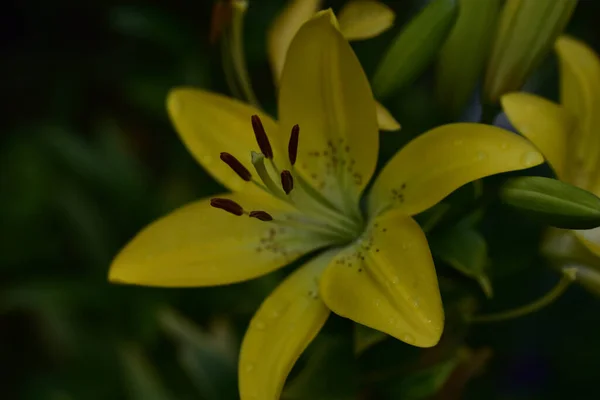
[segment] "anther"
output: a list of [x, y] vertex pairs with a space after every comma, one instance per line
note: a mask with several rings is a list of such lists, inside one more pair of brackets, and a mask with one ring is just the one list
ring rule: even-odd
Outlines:
[[299, 138], [299, 125], [295, 124], [292, 128], [290, 137], [288, 145], [288, 154], [291, 165], [294, 165], [296, 161], [297, 157], [298, 146]]
[[269, 159], [273, 159], [273, 154], [271, 146], [264, 128], [262, 123], [258, 115], [253, 115], [251, 118], [252, 125], [255, 135], [257, 143], [259, 147], [265, 158]]
[[290, 171], [286, 170], [285, 170], [281, 172], [281, 184], [283, 189], [286, 194], [288, 194], [292, 191], [294, 186], [293, 177]]
[[232, 200], [223, 198], [211, 198], [210, 201], [210, 205], [215, 208], [221, 209], [234, 215], [239, 216], [244, 214], [243, 208], [239, 204]]
[[239, 160], [229, 153], [223, 151], [220, 155], [220, 159], [230, 167], [239, 177], [245, 181], [250, 181], [252, 177], [250, 172]]
[[249, 217], [256, 218], [262, 221], [272, 221], [273, 219], [273, 217], [271, 215], [264, 211], [252, 211], [249, 213]]

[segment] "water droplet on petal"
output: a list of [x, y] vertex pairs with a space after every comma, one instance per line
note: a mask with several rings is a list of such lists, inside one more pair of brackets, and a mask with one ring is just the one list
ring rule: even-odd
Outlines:
[[415, 342], [415, 338], [411, 335], [409, 333], [405, 333], [402, 337], [402, 340], [407, 343], [409, 344], [413, 344]]
[[419, 308], [420, 304], [419, 298], [415, 298], [414, 300], [413, 298], [413, 305], [415, 308]]
[[500, 147], [503, 150], [507, 150], [509, 147], [508, 143], [502, 143]]
[[254, 328], [258, 330], [264, 330], [266, 326], [265, 323], [260, 320], [255, 320], [253, 323]]
[[254, 364], [250, 363], [245, 366], [245, 371], [248, 372], [252, 372], [254, 369]]
[[428, 324], [432, 324], [432, 320], [431, 319], [427, 319], [426, 322]]
[[379, 307], [381, 303], [381, 300], [379, 299], [375, 299], [373, 302], [374, 306]]
[[539, 153], [534, 151], [530, 151], [530, 152], [525, 153], [522, 157], [521, 161], [524, 167], [531, 167], [540, 163], [543, 161], [543, 156]]
[[393, 276], [395, 277], [392, 277], [391, 281], [393, 284], [397, 284], [399, 283], [399, 279], [398, 276]]
[[213, 159], [214, 158], [210, 155], [203, 155], [200, 157], [200, 161], [205, 164], [208, 164], [212, 163]]
[[477, 154], [477, 159], [478, 161], [482, 161], [486, 160], [488, 156], [486, 152], [482, 151], [479, 151]]

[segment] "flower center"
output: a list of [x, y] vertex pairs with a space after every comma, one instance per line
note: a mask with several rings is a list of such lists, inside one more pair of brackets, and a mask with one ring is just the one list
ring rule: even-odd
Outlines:
[[234, 156], [226, 152], [220, 153], [220, 159], [225, 163], [243, 180], [257, 186], [265, 192], [293, 206], [294, 212], [282, 215], [276, 215], [268, 210], [245, 210], [241, 205], [230, 199], [215, 198], [211, 199], [211, 205], [235, 215], [240, 216], [246, 215], [264, 222], [309, 230], [336, 244], [344, 244], [356, 239], [364, 229], [364, 220], [354, 215], [348, 215], [337, 207], [304, 179], [294, 168], [297, 159], [300, 129], [297, 124], [292, 128], [288, 145], [288, 158], [283, 164], [288, 168], [280, 169], [274, 159], [273, 149], [260, 119], [257, 115], [253, 115], [251, 119], [253, 129], [260, 153], [251, 152], [251, 161], [258, 179]]

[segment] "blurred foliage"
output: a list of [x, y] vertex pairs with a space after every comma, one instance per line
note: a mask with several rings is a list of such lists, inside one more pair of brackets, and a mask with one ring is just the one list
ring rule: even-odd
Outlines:
[[[164, 107], [165, 95], [172, 86], [190, 85], [227, 93], [218, 46], [210, 46], [208, 38], [212, 1], [148, 2], [54, 0], [50, 2], [27, 0], [3, 5], [0, 39], [4, 48], [0, 72], [5, 99], [0, 154], [0, 364], [2, 368], [3, 398], [30, 400], [112, 399], [151, 400], [236, 398], [236, 357], [243, 332], [254, 311], [289, 268], [249, 282], [217, 288], [171, 290], [111, 285], [106, 279], [110, 259], [142, 226], [186, 202], [224, 190], [192, 160], [170, 125]], [[437, 218], [431, 239], [448, 235], [470, 251], [456, 255], [432, 244], [449, 322], [440, 345], [428, 350], [416, 349], [388, 337], [365, 337], [358, 356], [351, 336], [355, 329], [349, 321], [333, 317], [293, 370], [283, 395], [287, 399], [460, 399], [591, 399], [598, 380], [600, 314], [592, 296], [576, 286], [547, 310], [511, 322], [467, 327], [460, 315], [484, 304], [483, 312], [502, 310], [526, 303], [547, 291], [559, 277], [538, 254], [539, 240], [544, 225], [520, 217], [518, 213], [485, 194], [498, 189], [504, 177], [486, 179], [480, 188], [464, 187], [440, 206], [418, 217], [424, 227], [428, 218]], [[381, 164], [413, 136], [446, 120], [435, 100], [433, 64], [384, 103], [403, 125], [401, 133], [382, 133]], [[245, 26], [246, 57], [255, 90], [266, 110], [274, 109], [274, 90], [265, 50], [267, 28], [284, 1], [251, 1]], [[420, 0], [386, 2], [397, 12], [396, 27], [377, 38], [353, 45], [370, 77], [393, 39], [427, 2]], [[581, 1], [567, 30], [600, 50], [600, 2]], [[556, 65], [550, 56], [526, 83], [526, 88], [556, 99]], [[487, 212], [458, 235], [445, 231], [480, 206]], [[493, 298], [487, 302], [478, 285], [483, 275], [493, 289]], [[477, 120], [477, 105], [471, 104], [460, 119]], [[339, 10], [342, 0], [325, 3]], [[548, 176], [547, 167], [535, 171]]]

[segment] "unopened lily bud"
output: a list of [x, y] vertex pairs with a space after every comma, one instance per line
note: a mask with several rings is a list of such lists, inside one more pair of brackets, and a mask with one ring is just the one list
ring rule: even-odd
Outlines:
[[531, 72], [535, 69], [552, 47], [555, 41], [570, 19], [578, 0], [525, 1], [521, 0], [507, 0], [502, 11], [496, 32], [490, 58], [487, 67], [483, 89], [485, 101], [495, 105], [503, 94], [520, 89]]
[[509, 180], [502, 188], [500, 195], [503, 202], [536, 219], [551, 226], [567, 229], [590, 229], [600, 226], [600, 198], [587, 191], [569, 184], [553, 179], [541, 177], [520, 177]]

